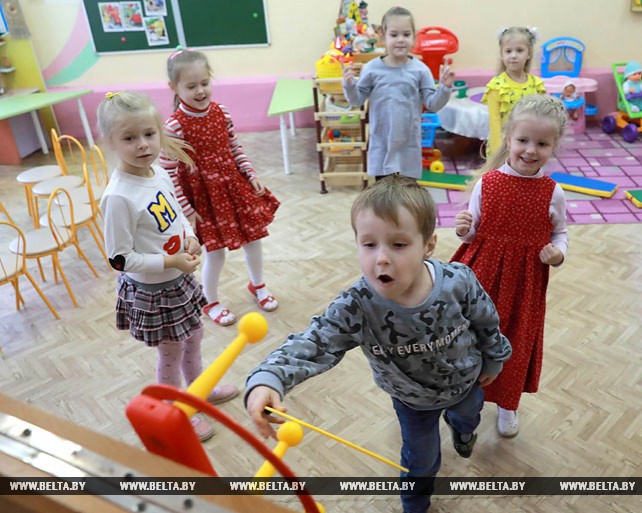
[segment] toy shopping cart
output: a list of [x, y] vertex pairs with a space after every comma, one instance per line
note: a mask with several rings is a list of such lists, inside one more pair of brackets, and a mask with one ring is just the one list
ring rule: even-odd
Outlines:
[[441, 160], [442, 152], [438, 149], [434, 148], [434, 141], [436, 130], [440, 125], [439, 116], [435, 113], [422, 113], [421, 132], [422, 164], [422, 169], [429, 169], [430, 171], [440, 173], [444, 171], [444, 165]]

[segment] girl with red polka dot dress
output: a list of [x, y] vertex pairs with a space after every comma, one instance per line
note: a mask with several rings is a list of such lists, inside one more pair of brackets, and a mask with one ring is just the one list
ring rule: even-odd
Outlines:
[[225, 261], [225, 251], [243, 248], [250, 276], [248, 288], [262, 310], [274, 311], [279, 304], [264, 283], [263, 274], [262, 239], [268, 235], [267, 226], [273, 221], [279, 202], [261, 182], [239, 144], [230, 115], [225, 107], [211, 100], [211, 68], [204, 53], [180, 48], [168, 58], [167, 68], [170, 86], [176, 97], [175, 113], [166, 121], [165, 129], [169, 136], [185, 141], [193, 151], [188, 152], [196, 165], [191, 168], [162, 154], [160, 163], [172, 177], [179, 202], [205, 248], [203, 271], [203, 289], [208, 302], [202, 311], [215, 323], [226, 326], [236, 322], [236, 316], [220, 302], [218, 292], [220, 275]]
[[500, 319], [500, 330], [508, 339], [513, 349], [512, 355], [495, 381], [485, 389], [485, 400], [498, 404], [498, 429], [501, 436], [510, 437], [517, 435], [519, 428], [517, 412], [522, 392], [537, 392], [542, 365], [546, 294], [550, 266], [560, 266], [564, 260], [568, 245], [565, 196], [560, 186], [544, 174], [543, 166], [553, 154], [564, 132], [567, 116], [563, 105], [558, 99], [544, 95], [528, 95], [517, 102], [505, 126], [501, 147], [487, 162], [473, 188], [468, 208], [456, 215], [456, 233], [463, 243], [451, 259], [471, 267], [497, 307]]

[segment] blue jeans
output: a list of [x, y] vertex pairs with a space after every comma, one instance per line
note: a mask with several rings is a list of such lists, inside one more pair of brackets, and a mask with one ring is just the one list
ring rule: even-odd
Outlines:
[[[417, 410], [409, 407], [399, 400], [393, 397], [393, 405], [399, 421], [402, 436], [401, 465], [409, 469], [409, 473], [401, 472], [401, 477], [435, 477], [440, 467], [441, 461], [439, 422], [443, 409], [431, 410]], [[452, 427], [461, 434], [472, 434], [480, 423], [481, 418], [480, 413], [483, 407], [484, 399], [484, 393], [480, 386], [476, 383], [465, 397], [458, 403], [445, 409]], [[430, 505], [430, 499], [433, 489], [432, 484], [426, 486], [421, 490], [421, 494], [407, 495], [402, 494], [401, 499], [404, 513], [426, 513]]]

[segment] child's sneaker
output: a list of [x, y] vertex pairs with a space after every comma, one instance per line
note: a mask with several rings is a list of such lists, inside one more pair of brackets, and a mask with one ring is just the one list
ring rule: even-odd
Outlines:
[[473, 432], [470, 436], [470, 440], [466, 442], [463, 442], [461, 433], [455, 430], [451, 424], [446, 413], [444, 411], [444, 419], [449, 428], [451, 432], [452, 437], [453, 445], [456, 451], [461, 457], [465, 458], [469, 458], [473, 452], [473, 448], [476, 442], [477, 438], [477, 434]]
[[204, 442], [210, 439], [215, 433], [213, 425], [207, 418], [206, 416], [201, 413], [195, 413], [190, 420], [196, 434], [200, 441]]
[[222, 385], [215, 387], [207, 399], [211, 404], [220, 404], [228, 401], [236, 397], [240, 393], [237, 387], [233, 385]]
[[508, 410], [498, 407], [498, 414], [497, 427], [501, 436], [511, 438], [517, 435], [519, 431], [519, 425], [517, 415], [517, 411]]

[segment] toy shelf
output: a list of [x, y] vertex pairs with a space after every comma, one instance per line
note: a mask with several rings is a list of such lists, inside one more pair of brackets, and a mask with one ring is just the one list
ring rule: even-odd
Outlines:
[[[318, 79], [314, 80], [313, 94], [315, 111], [314, 115], [317, 139], [316, 149], [318, 153], [320, 185], [322, 194], [327, 193], [326, 181], [336, 178], [342, 178], [346, 179], [357, 178], [364, 188], [368, 185], [367, 164], [367, 155], [368, 133], [367, 114], [368, 102], [360, 109], [341, 109], [336, 107], [330, 108], [332, 104], [328, 99], [332, 97], [340, 101], [345, 101], [341, 85], [341, 79]], [[329, 88], [329, 83], [334, 86]]]

